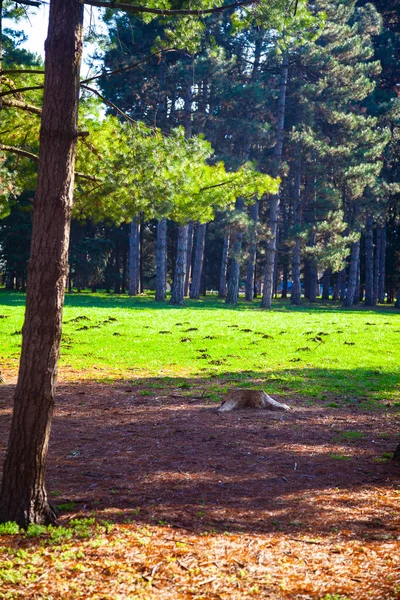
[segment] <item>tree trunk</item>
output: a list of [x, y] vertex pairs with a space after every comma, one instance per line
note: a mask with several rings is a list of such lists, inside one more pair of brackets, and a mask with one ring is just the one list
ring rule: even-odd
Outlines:
[[302, 213], [300, 205], [301, 185], [301, 162], [299, 158], [295, 162], [294, 183], [293, 206], [295, 233], [295, 243], [292, 254], [292, 280], [291, 303], [295, 305], [301, 305], [301, 281], [300, 277], [301, 273], [301, 238], [299, 234], [302, 218]]
[[178, 229], [177, 252], [174, 277], [170, 303], [173, 305], [184, 306], [184, 289], [186, 270], [188, 238], [188, 225], [180, 225]]
[[194, 225], [192, 222], [188, 224], [187, 260], [186, 265], [185, 285], [184, 287], [184, 295], [186, 298], [189, 294], [190, 280], [191, 276], [192, 258], [193, 249], [194, 229]]
[[257, 249], [257, 236], [258, 214], [258, 202], [255, 202], [250, 208], [250, 214], [251, 224], [249, 233], [251, 238], [249, 248], [249, 254], [247, 267], [245, 300], [252, 302], [254, 293], [255, 269]]
[[203, 266], [206, 232], [207, 225], [199, 223], [197, 230], [197, 234], [194, 263], [192, 281], [190, 292], [190, 298], [194, 299], [198, 299], [200, 295], [201, 281]]
[[166, 286], [167, 264], [167, 223], [166, 218], [162, 218], [157, 224], [156, 254], [156, 288], [155, 301], [165, 301], [166, 295]]
[[129, 295], [134, 296], [139, 294], [140, 288], [140, 230], [141, 226], [139, 217], [132, 220], [130, 225], [129, 248]]
[[[241, 260], [241, 252], [243, 236], [243, 233], [240, 227], [236, 226], [236, 230], [234, 233], [234, 238], [231, 249], [231, 254], [229, 266], [229, 273], [228, 288], [225, 303], [228, 304], [236, 304], [239, 296], [239, 283]], [[243, 210], [244, 204], [244, 200], [239, 197], [236, 201], [236, 209], [239, 213]]]
[[385, 302], [385, 288], [386, 266], [386, 223], [384, 223], [381, 230], [380, 243], [380, 265], [378, 285], [378, 302], [382, 304]]
[[371, 215], [368, 215], [366, 220], [365, 237], [365, 306], [374, 306], [376, 303], [376, 299], [374, 295], [374, 262], [373, 233], [373, 219]]
[[40, 137], [40, 156], [34, 210], [26, 308], [20, 368], [14, 400], [14, 409], [0, 495], [0, 522], [15, 521], [24, 528], [30, 523], [55, 523], [55, 515], [48, 502], [45, 486], [45, 465], [52, 418], [62, 322], [62, 312], [66, 279], [68, 271], [68, 248], [73, 195], [79, 89], [79, 77], [82, 47], [83, 3], [79, 0], [51, 0], [48, 35], [46, 42], [45, 81]]
[[359, 258], [360, 248], [360, 240], [352, 243], [351, 254], [351, 258], [349, 274], [348, 281], [347, 292], [344, 305], [348, 307], [352, 306], [356, 290], [357, 282], [357, 275]]
[[226, 298], [227, 269], [228, 265], [228, 260], [230, 244], [230, 231], [224, 237], [224, 241], [222, 255], [221, 265], [219, 286], [219, 290], [218, 297], [221, 298]]
[[[270, 237], [267, 243], [263, 291], [263, 295], [261, 304], [262, 308], [271, 308], [273, 289], [275, 265], [275, 258], [277, 250], [277, 235], [279, 202], [280, 198], [279, 193], [270, 196], [269, 203], [269, 215], [268, 222]], [[282, 158], [286, 100], [286, 94], [288, 74], [288, 56], [286, 53], [283, 58], [281, 70], [280, 86], [278, 102], [277, 135], [274, 151], [274, 162], [272, 174], [275, 178], [278, 175]]]
[[325, 301], [329, 300], [330, 296], [329, 292], [331, 279], [331, 269], [327, 268], [324, 272], [322, 280], [323, 289], [322, 292], [322, 300], [326, 300]]
[[395, 308], [400, 308], [400, 287], [399, 285], [397, 292], [397, 296], [396, 301], [394, 305]]

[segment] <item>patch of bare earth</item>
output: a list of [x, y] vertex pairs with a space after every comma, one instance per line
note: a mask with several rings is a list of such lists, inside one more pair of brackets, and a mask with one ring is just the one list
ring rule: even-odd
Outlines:
[[[366, 412], [357, 407], [334, 409], [324, 406], [309, 406], [300, 399], [292, 400], [293, 411], [281, 413], [253, 409], [220, 414], [200, 396], [199, 388], [192, 392], [167, 386], [160, 389], [122, 382], [113, 385], [73, 384], [59, 386], [48, 463], [47, 483], [55, 504], [73, 503], [70, 512], [61, 512], [60, 522], [65, 525], [73, 517], [91, 517], [116, 523], [112, 530], [105, 529], [102, 543], [79, 542], [85, 557], [77, 571], [73, 560], [65, 562], [62, 570], [50, 566], [36, 582], [2, 586], [18, 598], [58, 598], [239, 599], [249, 597], [275, 599], [318, 599], [332, 593], [355, 599], [400, 599], [400, 519], [399, 515], [400, 471], [398, 464], [382, 460], [383, 453], [392, 450], [397, 443], [400, 420], [390, 407], [386, 412]], [[0, 387], [2, 455], [5, 449], [11, 410], [12, 386]], [[2, 547], [16, 543], [11, 536], [0, 537]], [[36, 541], [19, 539], [19, 547], [31, 547]]]

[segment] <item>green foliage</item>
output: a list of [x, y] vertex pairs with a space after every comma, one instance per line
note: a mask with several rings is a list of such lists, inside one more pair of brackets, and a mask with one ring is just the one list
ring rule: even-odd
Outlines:
[[14, 535], [19, 533], [20, 529], [16, 522], [7, 522], [5, 523], [1, 523], [0, 526], [0, 535]]

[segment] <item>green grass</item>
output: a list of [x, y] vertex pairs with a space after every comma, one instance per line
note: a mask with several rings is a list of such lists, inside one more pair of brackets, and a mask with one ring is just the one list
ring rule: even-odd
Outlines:
[[[387, 306], [373, 310], [347, 310], [337, 305], [321, 304], [292, 307], [289, 302], [277, 301], [271, 311], [262, 311], [256, 303], [249, 305], [243, 302], [232, 309], [216, 298], [187, 302], [185, 309], [155, 302], [151, 297], [132, 298], [102, 294], [74, 293], [66, 296], [60, 373], [75, 378], [92, 378], [102, 381], [123, 378], [161, 377], [163, 383], [170, 378], [175, 384], [185, 386], [185, 378], [218, 378], [217, 393], [222, 391], [221, 377], [227, 385], [267, 387], [270, 392], [285, 395], [297, 394], [339, 405], [343, 402], [357, 402], [370, 407], [372, 402], [398, 402], [400, 398], [400, 312]], [[16, 367], [18, 363], [25, 298], [23, 294], [0, 290], [0, 367]]]

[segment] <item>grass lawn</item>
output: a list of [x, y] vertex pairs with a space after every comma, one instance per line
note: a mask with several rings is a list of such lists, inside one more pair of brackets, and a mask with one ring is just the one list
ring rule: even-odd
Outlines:
[[[185, 309], [155, 302], [151, 297], [132, 298], [102, 294], [67, 294], [65, 308], [60, 373], [63, 380], [90, 379], [106, 382], [121, 378], [160, 377], [164, 380], [190, 377], [211, 380], [211, 391], [219, 398], [225, 386], [234, 385], [260, 387], [283, 396], [298, 395], [331, 403], [352, 402], [399, 402], [400, 382], [400, 312], [390, 307], [382, 307], [372, 310], [349, 310], [330, 303], [292, 307], [289, 302], [276, 301], [271, 311], [262, 311], [256, 303], [250, 305], [243, 302], [232, 309], [216, 298], [187, 302]], [[23, 294], [1, 291], [0, 296], [0, 369], [16, 371], [19, 359], [24, 303]]]

